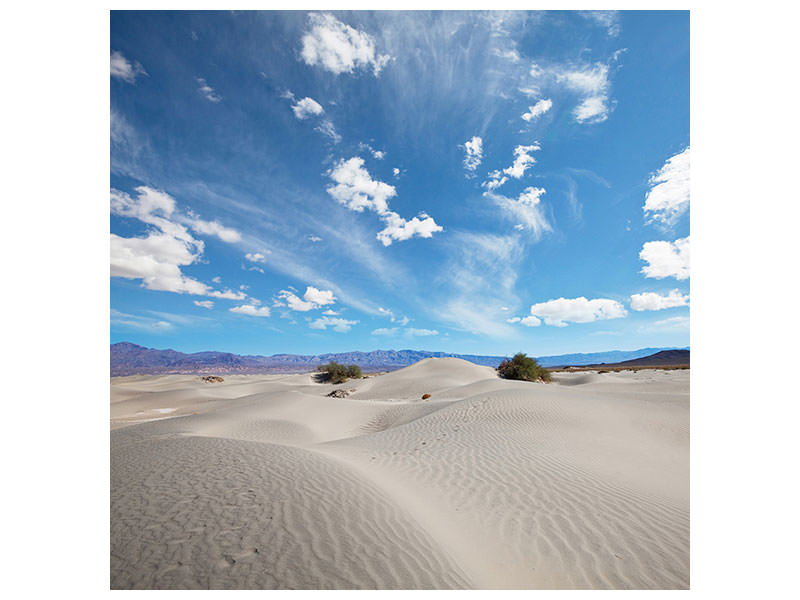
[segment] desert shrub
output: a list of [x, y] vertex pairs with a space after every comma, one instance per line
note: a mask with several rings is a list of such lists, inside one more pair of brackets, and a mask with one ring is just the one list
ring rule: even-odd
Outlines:
[[541, 380], [547, 382], [551, 381], [550, 374], [547, 370], [540, 366], [536, 360], [523, 353], [518, 353], [511, 359], [504, 359], [497, 368], [499, 375], [504, 378], [509, 379], [532, 381], [536, 381]]
[[318, 377], [320, 381], [325, 381], [336, 384], [341, 383], [351, 378], [360, 378], [362, 374], [360, 367], [354, 364], [350, 365], [343, 365], [332, 361], [325, 365], [321, 365], [316, 369], [321, 372]]

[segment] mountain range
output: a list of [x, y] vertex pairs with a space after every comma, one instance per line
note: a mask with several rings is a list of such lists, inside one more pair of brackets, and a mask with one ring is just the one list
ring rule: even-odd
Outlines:
[[[245, 355], [212, 351], [184, 353], [169, 349], [164, 350], [149, 348], [128, 342], [121, 342], [110, 345], [110, 366], [111, 376], [142, 374], [188, 373], [216, 373], [301, 372], [313, 370], [318, 366], [333, 361], [346, 364], [356, 364], [366, 371], [389, 371], [407, 366], [426, 358], [437, 357], [451, 357], [460, 358], [479, 365], [495, 367], [506, 357], [409, 350], [378, 350], [367, 352], [359, 351], [313, 355], [276, 354], [271, 356]], [[643, 348], [637, 350], [571, 354], [535, 357], [542, 366], [578, 366], [627, 361], [649, 356], [663, 350], [674, 350], [661, 348]]]

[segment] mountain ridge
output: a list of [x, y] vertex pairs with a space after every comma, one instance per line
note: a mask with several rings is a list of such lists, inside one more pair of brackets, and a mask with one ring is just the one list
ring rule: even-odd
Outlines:
[[[185, 353], [170, 349], [154, 349], [127, 342], [118, 342], [110, 346], [110, 366], [111, 376], [143, 374], [194, 373], [252, 373], [267, 372], [286, 373], [313, 370], [319, 365], [332, 361], [348, 364], [358, 364], [364, 371], [384, 371], [402, 368], [425, 358], [440, 357], [451, 357], [460, 358], [479, 365], [495, 367], [508, 356], [476, 355], [414, 350], [375, 350], [367, 352], [357, 351], [311, 355], [299, 355], [282, 353], [269, 356], [253, 355], [240, 355], [226, 352], [208, 351], [193, 353]], [[644, 348], [630, 351], [619, 350], [591, 353], [578, 353], [536, 357], [542, 366], [579, 366], [639, 359], [659, 352], [678, 348]]]

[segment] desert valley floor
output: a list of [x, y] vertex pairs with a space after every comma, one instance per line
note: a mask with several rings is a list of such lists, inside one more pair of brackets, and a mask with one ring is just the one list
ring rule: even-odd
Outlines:
[[[111, 587], [115, 589], [463, 589], [593, 588], [614, 589], [684, 589], [689, 587], [689, 370], [648, 370], [611, 373], [557, 373], [552, 384], [500, 380], [493, 369], [452, 358], [427, 359], [399, 371], [335, 385], [315, 383], [311, 375], [225, 375], [223, 383], [204, 383], [198, 375], [129, 376], [111, 379]], [[352, 391], [347, 398], [326, 397], [334, 388]]]

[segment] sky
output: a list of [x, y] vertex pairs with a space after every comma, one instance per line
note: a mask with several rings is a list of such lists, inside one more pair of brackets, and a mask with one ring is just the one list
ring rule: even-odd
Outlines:
[[689, 345], [689, 15], [687, 11], [409, 12], [110, 12], [110, 178], [111, 340], [190, 352], [216, 350], [245, 354], [318, 353], [392, 348], [500, 355], [521, 351], [534, 355]]

